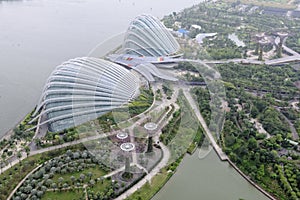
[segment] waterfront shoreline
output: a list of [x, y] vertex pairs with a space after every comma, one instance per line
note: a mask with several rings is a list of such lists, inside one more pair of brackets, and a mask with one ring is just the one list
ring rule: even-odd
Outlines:
[[235, 169], [244, 179], [258, 190], [267, 197], [271, 200], [279, 200], [277, 199], [266, 191], [253, 181], [252, 182], [251, 178], [242, 172], [230, 159], [227, 159], [227, 161], [231, 167]]
[[7, 131], [1, 136], [0, 137], [0, 141], [3, 141], [4, 139], [9, 140], [10, 138], [14, 133], [14, 129], [24, 121], [28, 115], [32, 113], [34, 111], [31, 111], [29, 112], [22, 117], [16, 124]]
[[213, 149], [216, 153], [221, 162], [226, 162], [237, 172], [250, 184], [263, 194], [268, 198], [271, 200], [279, 200], [277, 199], [261, 187], [258, 184], [251, 180], [252, 179], [243, 172], [230, 160], [228, 156], [225, 158], [221, 155], [220, 154], [219, 150], [218, 152], [213, 146]]

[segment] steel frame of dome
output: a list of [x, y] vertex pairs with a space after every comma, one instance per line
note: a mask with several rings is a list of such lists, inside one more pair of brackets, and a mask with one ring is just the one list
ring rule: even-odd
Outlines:
[[139, 78], [128, 70], [121, 66], [102, 59], [92, 58], [77, 58], [68, 61], [58, 66], [51, 74], [47, 81], [35, 112], [33, 121], [43, 115], [47, 114], [47, 119], [39, 124], [39, 126], [48, 123], [51, 131], [58, 132], [97, 118], [102, 115], [116, 108], [121, 107], [137, 96], [139, 93]]
[[143, 14], [135, 18], [131, 23], [125, 35], [124, 44], [123, 42], [122, 50], [124, 54], [134, 54], [140, 56], [149, 56], [156, 57], [173, 55], [178, 51], [180, 47], [178, 43], [175, 39], [163, 24], [156, 18], [150, 15]]

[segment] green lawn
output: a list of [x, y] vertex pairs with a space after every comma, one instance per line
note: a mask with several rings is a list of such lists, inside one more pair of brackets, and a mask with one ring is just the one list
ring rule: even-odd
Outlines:
[[165, 170], [167, 169], [163, 169], [161, 173], [159, 173], [152, 178], [151, 183], [147, 183], [143, 186], [137, 191], [125, 199], [127, 200], [137, 200], [135, 199], [149, 200], [160, 190], [169, 179], [172, 176]]
[[79, 200], [84, 198], [81, 198], [85, 196], [85, 194], [82, 188], [78, 191], [77, 189], [73, 191], [65, 191], [61, 192], [57, 191], [56, 192], [50, 191], [46, 192], [41, 199], [44, 200], [75, 200]]

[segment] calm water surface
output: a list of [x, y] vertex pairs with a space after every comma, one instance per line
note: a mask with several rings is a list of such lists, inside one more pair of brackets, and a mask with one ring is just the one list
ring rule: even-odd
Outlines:
[[246, 200], [267, 200], [269, 199], [257, 190], [244, 179], [226, 162], [221, 162], [215, 152], [211, 151], [209, 155], [200, 160], [198, 157], [197, 152], [192, 156], [186, 156], [175, 174], [156, 196], [151, 200], [239, 200], [240, 198]]

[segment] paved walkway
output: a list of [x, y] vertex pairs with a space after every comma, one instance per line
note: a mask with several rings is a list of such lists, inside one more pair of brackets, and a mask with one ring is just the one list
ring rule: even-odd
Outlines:
[[288, 124], [290, 128], [292, 134], [293, 140], [297, 141], [299, 138], [299, 136], [297, 130], [295, 128], [294, 124], [282, 113], [280, 108], [278, 107], [274, 107], [280, 114], [285, 120]]
[[188, 89], [183, 89], [183, 92], [185, 96], [190, 104], [190, 105], [194, 111], [195, 114], [202, 126], [206, 135], [210, 141], [213, 147], [222, 161], [224, 161], [228, 160], [228, 158], [227, 156], [222, 150], [216, 142], [214, 137], [208, 127], [206, 123], [199, 110], [197, 105], [191, 95]]

